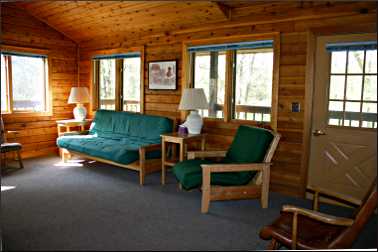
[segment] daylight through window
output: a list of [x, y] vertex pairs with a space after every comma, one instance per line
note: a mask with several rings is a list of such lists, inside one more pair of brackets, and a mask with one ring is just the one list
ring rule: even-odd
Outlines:
[[3, 53], [1, 56], [1, 111], [10, 113], [23, 112], [46, 112], [47, 110], [48, 79], [47, 74], [48, 73], [47, 66], [47, 57], [42, 55], [34, 55], [10, 53]]

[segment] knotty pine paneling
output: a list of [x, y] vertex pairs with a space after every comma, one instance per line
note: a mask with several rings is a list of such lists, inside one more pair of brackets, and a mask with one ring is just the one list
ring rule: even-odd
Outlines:
[[19, 9], [8, 7], [4, 4], [1, 5], [1, 18], [2, 40], [3, 44], [23, 47], [48, 49], [51, 62], [51, 68], [52, 106], [52, 116], [24, 117], [13, 117], [9, 115], [4, 116], [5, 129], [18, 131], [17, 137], [13, 134], [8, 137], [8, 141], [15, 141], [19, 142], [23, 145], [22, 156], [24, 158], [46, 155], [57, 152], [56, 140], [57, 136], [56, 120], [72, 118], [73, 105], [67, 104], [70, 88], [77, 84], [77, 48], [74, 42], [42, 22]]
[[[180, 77], [181, 75], [182, 42], [186, 40], [222, 37], [236, 35], [253, 34], [275, 32], [280, 32], [281, 38], [280, 67], [278, 103], [278, 116], [277, 129], [283, 136], [273, 161], [271, 180], [271, 190], [293, 195], [303, 195], [306, 178], [301, 174], [306, 174], [301, 170], [306, 168], [301, 163], [304, 150], [303, 142], [305, 105], [304, 101], [306, 92], [305, 87], [307, 47], [307, 33], [310, 29], [333, 30], [344, 30], [341, 32], [348, 32], [348, 26], [352, 30], [358, 24], [357, 30], [375, 32], [376, 28], [376, 9], [371, 3], [366, 4], [368, 10], [368, 14], [359, 14], [359, 8], [365, 5], [360, 3], [354, 8], [352, 3], [345, 3], [344, 8], [340, 2], [335, 9], [322, 6], [320, 12], [319, 5], [315, 3], [312, 10], [311, 4], [306, 4], [306, 10], [301, 10], [301, 17], [296, 14], [294, 9], [288, 8], [295, 3], [288, 3], [285, 11], [296, 15], [296, 19], [290, 20], [281, 15], [282, 20], [276, 17], [270, 22], [265, 18], [261, 21], [253, 19], [256, 23], [244, 24], [249, 21], [243, 15], [243, 21], [238, 25], [237, 17], [229, 23], [224, 22], [207, 25], [197, 26], [190, 29], [174, 30], [167, 33], [141, 35], [124, 33], [120, 33], [115, 36], [103, 36], [86, 41], [80, 44], [82, 54], [81, 59], [81, 70], [87, 74], [80, 79], [89, 81], [89, 62], [85, 55], [96, 49], [107, 49], [121, 47], [145, 46], [145, 113], [180, 117], [180, 112], [177, 110], [181, 93], [180, 78], [178, 82], [178, 89], [174, 91], [150, 91], [147, 86], [148, 80], [147, 61], [158, 60], [178, 59]], [[237, 128], [242, 122], [234, 122], [226, 123], [219, 120], [206, 120], [203, 131], [209, 135], [207, 142], [210, 149], [223, 149], [228, 147], [232, 140]], [[291, 102], [300, 102], [302, 111], [298, 113], [291, 113]], [[242, 16], [242, 12], [248, 11], [249, 7], [244, 9], [239, 9], [237, 13]], [[266, 8], [273, 5], [268, 5], [264, 7], [268, 15], [275, 15]], [[233, 25], [227, 28], [227, 24]]]

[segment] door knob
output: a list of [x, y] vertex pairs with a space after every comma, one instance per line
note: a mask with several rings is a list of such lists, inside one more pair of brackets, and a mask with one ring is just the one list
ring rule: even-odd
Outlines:
[[313, 135], [316, 136], [326, 135], [326, 133], [322, 130], [318, 129], [313, 131]]

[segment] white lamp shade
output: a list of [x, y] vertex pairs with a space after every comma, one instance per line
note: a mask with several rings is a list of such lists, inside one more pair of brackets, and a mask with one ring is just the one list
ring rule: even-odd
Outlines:
[[188, 110], [207, 109], [208, 107], [208, 103], [203, 89], [201, 88], [185, 88], [183, 92], [180, 102], [179, 106], [179, 110]]
[[70, 93], [70, 95], [68, 101], [69, 104], [73, 104], [78, 103], [82, 104], [85, 103], [89, 103], [89, 95], [88, 88], [86, 87], [72, 87]]

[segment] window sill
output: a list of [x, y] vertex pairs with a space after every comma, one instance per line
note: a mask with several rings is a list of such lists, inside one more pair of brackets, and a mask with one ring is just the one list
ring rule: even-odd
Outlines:
[[1, 112], [3, 118], [5, 119], [9, 118], [13, 118], [18, 117], [16, 118], [29, 117], [48, 117], [53, 115], [52, 112]]

